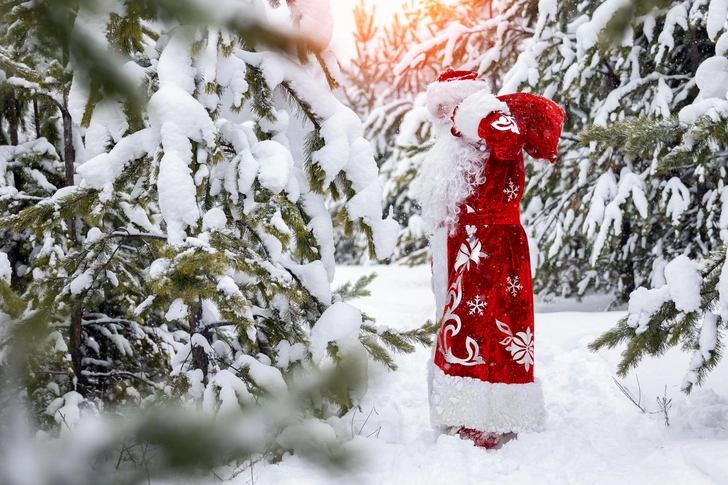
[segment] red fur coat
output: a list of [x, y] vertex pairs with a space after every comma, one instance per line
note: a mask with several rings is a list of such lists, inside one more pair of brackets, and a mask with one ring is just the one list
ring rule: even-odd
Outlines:
[[[485, 143], [485, 180], [462, 205], [456, 229], [447, 236], [447, 294], [430, 377], [430, 405], [433, 424], [441, 426], [458, 426], [499, 433], [536, 430], [544, 423], [546, 416], [540, 384], [534, 380], [534, 319], [532, 281], [527, 237], [520, 223], [519, 206], [525, 183], [523, 150], [533, 157], [553, 162], [557, 155], [557, 145], [565, 115], [562, 109], [546, 98], [524, 93], [495, 97], [487, 93], [479, 93], [463, 101], [454, 116], [453, 136], [460, 136], [463, 143]], [[494, 106], [502, 109], [488, 112]]]

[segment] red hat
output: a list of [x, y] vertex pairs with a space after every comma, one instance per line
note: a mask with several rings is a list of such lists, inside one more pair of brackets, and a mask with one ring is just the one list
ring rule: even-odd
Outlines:
[[442, 82], [458, 80], [473, 80], [477, 79], [477, 73], [473, 71], [461, 70], [455, 70], [451, 68], [448, 68], [439, 75], [437, 79], [438, 82]]

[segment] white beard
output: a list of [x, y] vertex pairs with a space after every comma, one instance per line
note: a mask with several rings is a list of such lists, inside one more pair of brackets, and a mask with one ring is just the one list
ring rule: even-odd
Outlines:
[[431, 148], [423, 161], [420, 173], [413, 183], [412, 192], [422, 209], [422, 216], [426, 233], [431, 237], [439, 227], [445, 227], [450, 234], [454, 233], [463, 203], [485, 179], [484, 175], [487, 152], [482, 151], [476, 146], [467, 143], [464, 139], [455, 137], [450, 133], [451, 121], [435, 123], [438, 130], [435, 144]]

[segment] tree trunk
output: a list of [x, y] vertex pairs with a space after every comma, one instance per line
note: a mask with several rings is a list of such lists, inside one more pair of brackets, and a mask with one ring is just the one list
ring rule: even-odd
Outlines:
[[34, 120], [34, 121], [36, 133], [36, 139], [42, 138], [41, 137], [41, 132], [39, 112], [37, 100], [34, 96], [33, 100]]
[[82, 351], [82, 321], [83, 309], [81, 305], [76, 309], [71, 316], [70, 339], [71, 344], [70, 349], [72, 363], [76, 380], [74, 389], [82, 394], [85, 386], [85, 380], [82, 373], [82, 360], [83, 356]]
[[17, 101], [15, 95], [14, 90], [10, 89], [8, 96], [8, 111], [9, 131], [10, 141], [12, 146], [17, 146], [19, 142], [18, 139], [18, 130], [17, 107]]
[[[76, 380], [76, 390], [82, 390], [85, 382], [82, 372], [82, 323], [83, 307], [80, 303], [71, 316], [70, 337], [70, 352]], [[75, 156], [75, 152], [73, 144], [73, 124], [71, 116], [68, 110], [68, 94], [64, 93], [62, 113], [63, 123], [64, 149], [65, 175], [65, 186], [67, 187], [75, 185], [74, 177], [75, 167], [74, 168]], [[71, 242], [73, 246], [78, 246], [78, 237], [75, 217], [70, 217], [67, 222], [71, 233]]]
[[[68, 110], [68, 94], [64, 92], [64, 105], [62, 110], [63, 124], [64, 148], [65, 176], [65, 186], [68, 187], [75, 185], [74, 177], [75, 167], [74, 168], [75, 156], [75, 152], [73, 144], [73, 124], [71, 116]], [[71, 233], [71, 238], [74, 246], [78, 243], [77, 231], [75, 221], [72, 217], [68, 222]]]
[[[625, 279], [623, 282], [624, 286], [621, 293], [620, 298], [625, 302], [629, 300], [629, 296], [636, 288], [634, 262], [634, 256], [631, 255], [624, 261], [621, 273], [624, 275]], [[619, 247], [623, 252], [628, 243], [631, 235], [631, 223], [625, 218], [622, 225], [622, 233]]]
[[[201, 369], [205, 378], [208, 372], [209, 360], [208, 356], [203, 347], [198, 345], [193, 344], [191, 348], [193, 369]], [[190, 333], [193, 337], [197, 332], [201, 325], [202, 313], [202, 307], [201, 304], [190, 314]]]

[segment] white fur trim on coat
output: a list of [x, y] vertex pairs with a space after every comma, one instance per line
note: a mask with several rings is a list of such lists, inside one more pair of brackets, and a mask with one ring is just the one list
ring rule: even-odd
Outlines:
[[487, 116], [492, 112], [499, 111], [510, 115], [510, 111], [506, 103], [498, 99], [490, 93], [481, 91], [467, 97], [459, 104], [454, 117], [454, 125], [456, 130], [461, 133], [463, 137], [472, 141], [479, 141], [478, 130], [481, 120]]
[[469, 96], [477, 92], [482, 91], [490, 92], [487, 82], [479, 80], [452, 80], [454, 81], [434, 82], [429, 85], [427, 91], [427, 109], [433, 116], [437, 116], [438, 112], [438, 105], [446, 105], [446, 113], [450, 116], [457, 105]]
[[432, 252], [432, 290], [435, 298], [436, 306], [436, 321], [440, 320], [443, 316], [448, 290], [448, 252], [447, 248], [448, 242], [448, 229], [445, 227], [438, 227], [431, 238]]
[[431, 425], [438, 427], [464, 427], [501, 434], [511, 432], [516, 433], [540, 430], [547, 418], [540, 382], [517, 384], [491, 383], [472, 378], [447, 375], [431, 361], [430, 405]]

